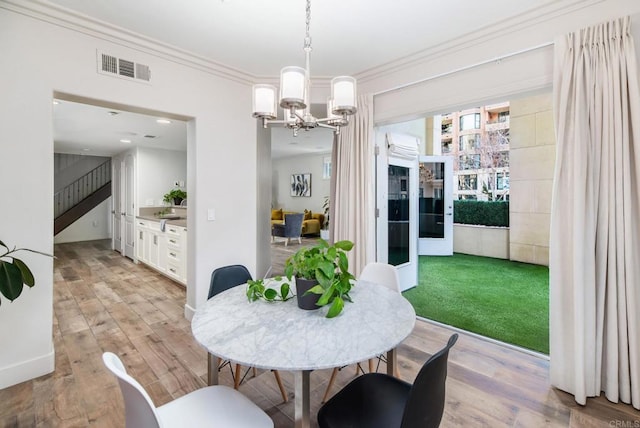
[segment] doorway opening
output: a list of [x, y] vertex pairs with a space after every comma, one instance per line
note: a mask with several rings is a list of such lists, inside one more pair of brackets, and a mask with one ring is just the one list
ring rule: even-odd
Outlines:
[[[96, 183], [108, 189], [108, 193], [93, 201], [93, 206], [86, 206], [68, 226], [54, 237], [54, 243], [74, 242], [105, 239], [112, 240], [112, 249], [135, 262], [141, 261], [186, 286], [187, 258], [186, 252], [187, 230], [187, 206], [173, 206], [166, 196], [174, 189], [187, 190], [187, 117], [141, 109], [59, 93], [55, 93], [54, 98], [53, 115], [55, 156], [54, 181], [56, 189], [68, 197], [77, 193], [90, 194], [83, 201], [94, 196], [89, 189], [96, 187]], [[162, 245], [163, 229], [169, 219], [180, 223], [184, 236], [180, 245]], [[137, 220], [145, 216], [159, 224], [157, 233], [148, 235]], [[149, 263], [144, 254], [156, 254], [155, 263]], [[177, 242], [181, 235], [176, 227], [176, 236], [171, 238]], [[142, 242], [147, 235], [153, 244]]]

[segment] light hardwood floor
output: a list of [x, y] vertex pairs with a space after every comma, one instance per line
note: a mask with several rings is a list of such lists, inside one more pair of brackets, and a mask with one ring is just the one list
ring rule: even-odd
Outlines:
[[[185, 292], [182, 287], [141, 265], [136, 265], [109, 249], [108, 240], [56, 245], [54, 297], [54, 340], [56, 355], [56, 368], [54, 373], [0, 391], [0, 426], [9, 427], [120, 427], [124, 425], [123, 401], [116, 381], [103, 366], [101, 356], [104, 351], [113, 351], [122, 358], [131, 374], [143, 384], [156, 404], [160, 405], [205, 385], [206, 369], [206, 353], [192, 338], [189, 322], [183, 318]], [[629, 405], [613, 404], [602, 398], [590, 399], [586, 407], [578, 406], [568, 394], [549, 387], [547, 360], [462, 334], [450, 354], [446, 406], [442, 427], [634, 427], [640, 425], [640, 414]], [[402, 379], [412, 380], [422, 363], [445, 343], [452, 331], [418, 320], [415, 330], [399, 348], [399, 365]], [[294, 400], [283, 403], [272, 375], [267, 372], [259, 372], [258, 376], [243, 383], [239, 389], [267, 412], [278, 427], [293, 427]], [[312, 415], [316, 413], [331, 370], [312, 372]], [[349, 366], [339, 373], [334, 393], [354, 376], [355, 369]], [[293, 398], [292, 373], [281, 373], [289, 394]], [[221, 382], [231, 386], [231, 376], [225, 370], [221, 375]]]

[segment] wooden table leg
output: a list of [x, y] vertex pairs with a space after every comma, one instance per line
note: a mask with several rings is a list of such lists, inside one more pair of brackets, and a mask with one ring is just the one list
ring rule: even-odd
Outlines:
[[295, 428], [309, 428], [310, 424], [310, 370], [304, 370], [302, 371], [296, 371], [294, 380], [295, 384]]
[[390, 376], [394, 376], [396, 371], [397, 357], [395, 348], [390, 350], [387, 353], [387, 374]]
[[219, 381], [218, 376], [219, 375], [218, 368], [220, 360], [219, 357], [213, 355], [208, 352], [208, 385], [218, 385]]

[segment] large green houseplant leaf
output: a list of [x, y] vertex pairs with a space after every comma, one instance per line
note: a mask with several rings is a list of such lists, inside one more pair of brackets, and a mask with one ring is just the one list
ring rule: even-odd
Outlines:
[[27, 251], [51, 257], [53, 256], [39, 251], [23, 248], [15, 248], [11, 249], [0, 240], [0, 252], [4, 247], [4, 253], [0, 255], [0, 292], [3, 296], [12, 301], [18, 298], [22, 293], [24, 285], [31, 287], [35, 286], [35, 279], [30, 269], [22, 260], [15, 257], [12, 255], [20, 251]]

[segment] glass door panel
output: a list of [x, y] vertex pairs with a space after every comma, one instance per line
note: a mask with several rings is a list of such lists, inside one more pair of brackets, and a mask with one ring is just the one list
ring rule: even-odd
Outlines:
[[390, 164], [388, 174], [388, 263], [395, 266], [410, 262], [410, 212], [409, 208], [410, 182], [409, 176], [410, 168]]

